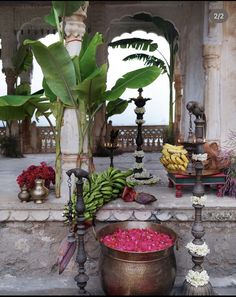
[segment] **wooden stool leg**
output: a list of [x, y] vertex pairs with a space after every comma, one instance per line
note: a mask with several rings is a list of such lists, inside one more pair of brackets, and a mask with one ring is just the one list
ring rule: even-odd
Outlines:
[[221, 189], [223, 186], [223, 184], [218, 184], [216, 185], [217, 193], [217, 197], [223, 197], [223, 195], [221, 191]]
[[182, 197], [182, 186], [180, 185], [176, 185], [176, 198], [178, 198]]
[[169, 180], [168, 187], [171, 188], [175, 187], [174, 186], [174, 184], [170, 178]]

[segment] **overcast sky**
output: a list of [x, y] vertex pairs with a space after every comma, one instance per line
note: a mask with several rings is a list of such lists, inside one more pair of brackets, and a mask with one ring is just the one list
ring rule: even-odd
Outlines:
[[[169, 96], [168, 78], [166, 74], [159, 76], [156, 81], [143, 89], [143, 97], [150, 98], [152, 99], [145, 104], [146, 112], [144, 115], [145, 125], [153, 125], [168, 124]], [[116, 80], [126, 73], [133, 70], [144, 67], [143, 61], [122, 61], [123, 58], [136, 52], [134, 49], [118, 49], [108, 48], [109, 67], [107, 81], [107, 89], [111, 89], [114, 84], [115, 84]], [[113, 41], [123, 38], [139, 37], [142, 38], [151, 39], [158, 44], [158, 48], [169, 62], [169, 49], [167, 41], [162, 37], [160, 37], [153, 33], [148, 33], [141, 31], [136, 31], [130, 34], [126, 32], [120, 36], [115, 38]], [[114, 125], [135, 125], [136, 114], [134, 112], [134, 103], [130, 103], [126, 110], [123, 114], [112, 116], [111, 119]], [[43, 76], [40, 68], [35, 59], [34, 60], [31, 87], [32, 93], [42, 88], [42, 82]], [[121, 97], [123, 99], [136, 98], [138, 94], [137, 90], [131, 89], [127, 89]], [[7, 92], [4, 74], [0, 71], [0, 95], [6, 95]], [[40, 40], [45, 44], [48, 45], [58, 40], [58, 37], [54, 35], [50, 35]], [[47, 121], [42, 118], [40, 121], [39, 125], [47, 125]], [[160, 58], [162, 57], [156, 53], [154, 55]], [[2, 69], [2, 63], [0, 60], [0, 66]], [[142, 51], [146, 53], [148, 52]]]

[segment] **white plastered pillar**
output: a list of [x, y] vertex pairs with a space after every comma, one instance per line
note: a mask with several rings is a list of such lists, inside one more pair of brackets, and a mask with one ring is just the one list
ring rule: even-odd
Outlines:
[[[61, 143], [61, 150], [62, 170], [61, 193], [61, 199], [66, 203], [68, 199], [68, 185], [67, 183], [68, 177], [65, 173], [70, 169], [75, 168], [79, 150], [79, 135], [77, 121], [76, 112], [74, 108], [66, 108], [64, 112], [62, 129], [61, 130], [61, 135], [60, 139]], [[84, 22], [87, 16], [88, 1], [86, 1], [84, 6], [80, 7], [78, 11], [74, 12], [72, 16], [65, 17], [65, 25], [64, 29], [65, 35], [65, 46], [69, 53], [71, 57], [79, 55], [81, 47], [81, 41], [86, 29]], [[82, 168], [88, 171], [88, 166], [86, 162], [84, 162]], [[86, 146], [83, 151], [86, 152]]]

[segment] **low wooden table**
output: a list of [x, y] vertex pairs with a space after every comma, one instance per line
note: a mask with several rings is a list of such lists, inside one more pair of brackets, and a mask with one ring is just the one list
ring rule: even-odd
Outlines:
[[[173, 188], [175, 185], [176, 191], [176, 198], [178, 198], [182, 197], [182, 191], [184, 186], [190, 186], [194, 185], [196, 180], [196, 176], [190, 175], [186, 175], [171, 173], [170, 172], [167, 174], [169, 181], [169, 185], [167, 186]], [[226, 179], [226, 175], [223, 173], [216, 173], [218, 174], [208, 175], [203, 175], [201, 180], [202, 180], [203, 185], [211, 186], [212, 185], [216, 185], [217, 193], [217, 197], [222, 197], [220, 190], [223, 186], [225, 183]]]

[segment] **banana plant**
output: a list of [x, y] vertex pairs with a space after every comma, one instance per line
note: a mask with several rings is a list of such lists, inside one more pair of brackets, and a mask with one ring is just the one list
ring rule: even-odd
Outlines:
[[150, 66], [151, 65], [155, 65], [161, 68], [163, 73], [167, 73], [169, 81], [169, 87], [170, 91], [169, 98], [169, 121], [168, 138], [168, 142], [174, 142], [173, 119], [173, 103], [174, 105], [172, 86], [173, 88], [174, 72], [175, 59], [178, 49], [178, 45], [179, 35], [172, 23], [163, 19], [159, 17], [153, 17], [144, 13], [140, 13], [132, 17], [134, 20], [141, 21], [152, 22], [169, 43], [170, 55], [170, 62], [167, 61], [163, 55], [158, 49], [158, 45], [150, 39], [133, 38], [127, 39], [123, 39], [113, 42], [108, 45], [114, 48], [118, 47], [123, 48], [129, 48], [131, 47], [135, 50], [149, 51], [150, 53], [157, 52], [163, 57], [160, 59], [155, 56], [150, 54], [138, 53], [133, 54], [128, 56], [123, 59], [125, 61], [136, 59], [144, 61], [144, 65]]
[[[106, 91], [106, 85], [107, 65], [97, 66], [96, 59], [97, 47], [103, 43], [102, 34], [96, 33], [91, 39], [86, 33], [83, 37], [80, 54], [78, 56], [71, 58], [64, 46], [62, 26], [59, 25], [60, 21], [64, 22], [64, 17], [71, 14], [84, 4], [85, 1], [52, 1], [52, 9], [50, 15], [46, 16], [45, 20], [52, 25], [56, 26], [60, 37], [60, 41], [47, 47], [38, 41], [25, 40], [24, 45], [30, 46], [38, 63], [42, 70], [47, 89], [58, 98], [54, 105], [54, 112], [56, 113], [57, 141], [59, 143], [62, 120], [65, 107], [74, 107], [76, 112], [79, 135], [79, 147], [77, 163], [78, 167], [81, 167], [81, 158], [84, 154], [84, 147], [86, 135], [88, 139], [89, 170], [93, 170], [92, 145], [92, 127], [95, 114], [107, 100], [113, 101], [118, 99], [127, 88], [136, 88], [143, 87], [149, 84], [160, 75], [160, 70], [157, 66], [147, 67], [128, 73], [118, 80], [112, 90]], [[61, 176], [61, 168], [57, 168], [56, 172]], [[60, 143], [57, 151], [58, 157], [60, 154]], [[59, 182], [60, 176], [55, 183]]]
[[[22, 84], [21, 84], [20, 88], [17, 84], [17, 79], [22, 72], [27, 71], [29, 70], [32, 65], [33, 57], [32, 53], [29, 47], [30, 46], [21, 45], [17, 50], [15, 54], [12, 58], [12, 63], [13, 67], [11, 69], [13, 72], [14, 78], [14, 82], [9, 91], [8, 95], [14, 95], [17, 91], [19, 95], [22, 91], [22, 94], [29, 94], [29, 88], [28, 90], [29, 84], [27, 87], [26, 84], [28, 83]], [[9, 134], [11, 137], [12, 131], [11, 133], [13, 121], [16, 121], [16, 119], [12, 120], [6, 120], [6, 125], [9, 129]]]
[[[45, 116], [50, 122], [49, 116], [50, 112], [49, 111], [49, 102], [46, 98], [42, 98], [42, 92], [37, 94], [27, 95], [21, 95], [21, 94], [1, 96], [0, 99], [0, 119], [3, 121], [10, 122], [16, 120], [20, 126], [20, 123], [27, 119], [31, 119], [36, 112], [36, 117]], [[25, 90], [25, 86], [23, 84], [16, 87], [16, 93], [22, 92]], [[17, 143], [17, 148], [20, 153], [19, 147], [21, 143]], [[21, 152], [18, 156], [22, 156]], [[22, 131], [21, 129], [20, 127], [20, 131]]]
[[107, 65], [105, 64], [98, 66], [96, 62], [97, 47], [103, 43], [103, 39], [101, 33], [97, 33], [91, 38], [86, 34], [84, 35], [79, 56], [71, 58], [64, 46], [60, 41], [47, 47], [39, 41], [24, 40], [24, 44], [29, 45], [32, 49], [34, 55], [41, 68], [48, 87], [57, 97], [63, 105], [62, 114], [65, 107], [75, 107], [77, 118], [79, 134], [78, 166], [81, 166], [81, 157], [84, 153], [85, 136], [88, 135], [88, 154], [91, 161], [91, 165], [90, 169], [92, 169], [92, 126], [95, 114], [99, 110], [106, 100], [113, 101], [117, 100], [122, 95], [126, 88], [135, 88], [144, 87], [151, 83], [159, 76], [161, 71], [159, 67], [155, 66], [146, 67], [133, 71], [127, 73], [117, 80], [117, 81], [111, 90], [106, 90]]

